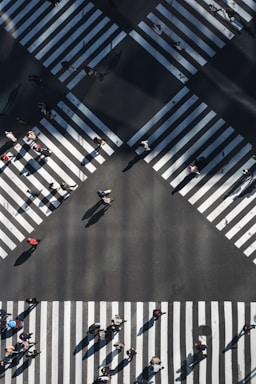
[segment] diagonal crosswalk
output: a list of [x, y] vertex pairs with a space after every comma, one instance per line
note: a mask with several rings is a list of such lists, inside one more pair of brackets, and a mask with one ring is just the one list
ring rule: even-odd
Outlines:
[[[43, 118], [33, 129], [42, 147], [48, 147], [53, 151], [53, 155], [44, 159], [33, 149], [34, 142], [25, 137], [14, 145], [9, 154], [16, 156], [7, 164], [1, 161], [0, 167], [2, 192], [0, 198], [1, 211], [0, 216], [0, 223], [4, 226], [1, 230], [1, 240], [0, 257], [5, 258], [11, 250], [15, 249], [18, 243], [24, 240], [47, 217], [58, 208], [69, 195], [65, 190], [50, 191], [49, 186], [50, 182], [65, 182], [71, 185], [78, 185], [83, 182], [101, 165], [113, 154], [116, 149], [122, 145], [122, 140], [114, 133], [72, 93], [68, 93], [65, 99], [60, 101], [53, 111], [54, 119], [50, 120]], [[93, 140], [96, 136], [102, 138], [106, 142], [100, 151], [96, 152]], [[26, 192], [35, 188], [41, 192], [39, 196], [33, 198]]]
[[[255, 325], [256, 303], [234, 302], [228, 301], [220, 302], [216, 301], [156, 302], [109, 302], [55, 301], [51, 302], [43, 301], [33, 308], [22, 302], [3, 301], [0, 305], [14, 318], [19, 317], [24, 323], [24, 328], [16, 332], [9, 331], [1, 333], [1, 357], [3, 358], [5, 348], [20, 341], [19, 336], [22, 331], [33, 333], [31, 340], [38, 342], [34, 348], [42, 352], [34, 359], [29, 359], [21, 352], [1, 375], [2, 382], [8, 383], [15, 379], [18, 383], [51, 383], [58, 382], [79, 384], [95, 382], [102, 367], [109, 366], [111, 370], [111, 383], [142, 383], [147, 371], [145, 369], [154, 355], [160, 357], [164, 369], [147, 379], [151, 383], [183, 382], [204, 384], [239, 383], [254, 382], [254, 371], [256, 360], [255, 346], [256, 332], [253, 328], [248, 336], [242, 331], [245, 323]], [[97, 341], [97, 337], [87, 333], [89, 326], [99, 322], [101, 329], [107, 329], [116, 313], [125, 320], [119, 332], [113, 334], [106, 340]], [[198, 339], [207, 347], [206, 351], [207, 357], [198, 355], [194, 345]], [[138, 352], [130, 363], [127, 359], [126, 350], [132, 347]], [[160, 308], [165, 314], [155, 321], [152, 315], [155, 308]], [[113, 346], [118, 340], [126, 345], [120, 352]]]
[[[221, 6], [211, 0], [204, 0], [200, 2], [192, 0], [165, 0], [156, 6], [155, 10], [147, 15], [146, 19], [141, 21], [138, 25], [129, 35], [175, 77], [184, 84], [199, 70], [222, 48], [232, 39], [237, 35], [235, 34], [245, 28], [255, 15], [256, 5], [254, 1], [241, 0], [237, 1], [225, 0]], [[230, 20], [225, 9], [230, 9], [237, 14]], [[215, 13], [210, 11], [210, 4], [216, 7], [219, 11]], [[160, 30], [154, 30], [154, 25], [160, 26]]]
[[[90, 2], [82, 0], [71, 1], [67, 0], [62, 0], [57, 6], [53, 7], [50, 2], [33, 0], [21, 2], [21, 1], [14, 2], [11, 0], [2, 0], [0, 4], [0, 25], [3, 25], [6, 31], [8, 32], [53, 74], [71, 90], [86, 76], [85, 72], [79, 67], [85, 63], [92, 67], [96, 66], [126, 37], [126, 33], [124, 32], [106, 16]], [[60, 63], [64, 61], [70, 61], [76, 70], [65, 70]]]
[[[249, 177], [243, 176], [243, 169], [249, 169], [253, 173], [256, 169], [256, 164], [253, 158], [252, 146], [240, 135], [212, 110], [185, 86], [129, 140], [128, 144], [136, 150], [137, 154], [142, 154], [144, 149], [137, 146], [141, 140], [148, 140], [152, 151], [143, 153], [143, 159], [173, 187], [173, 193], [178, 192], [201, 213], [220, 231], [248, 256], [256, 263], [256, 227], [254, 223], [256, 211], [255, 206], [256, 191], [255, 186], [255, 176]], [[200, 176], [194, 177], [188, 171], [188, 166], [201, 157], [205, 158]]]

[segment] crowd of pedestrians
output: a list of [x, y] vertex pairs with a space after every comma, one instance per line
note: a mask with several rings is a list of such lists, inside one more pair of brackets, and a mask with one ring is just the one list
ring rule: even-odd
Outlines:
[[[120, 334], [126, 321], [119, 314], [115, 314], [112, 319], [110, 324], [106, 328], [102, 328], [100, 323], [96, 322], [90, 325], [88, 330], [88, 334], [93, 335], [96, 343], [103, 343], [100, 345], [105, 345], [112, 340], [115, 336]], [[161, 370], [164, 369], [160, 358], [153, 355], [147, 367], [144, 368], [140, 376], [136, 378], [136, 383], [142, 383], [151, 378]], [[113, 345], [117, 351], [121, 352], [123, 349], [125, 352], [125, 358], [129, 364], [133, 359], [136, 356], [137, 352], [134, 347], [125, 348], [124, 342], [117, 340]], [[97, 383], [107, 383], [111, 379], [111, 375], [115, 373], [115, 369], [112, 369], [110, 365], [107, 365], [100, 368], [99, 374], [96, 380]], [[166, 312], [162, 312], [161, 309], [154, 309], [152, 316], [154, 321], [157, 321]]]
[[[2, 308], [0, 311], [0, 323], [1, 327], [0, 331], [2, 336], [6, 338], [10, 337], [18, 332], [19, 338], [15, 345], [6, 345], [4, 352], [4, 356], [0, 357], [0, 373], [11, 367], [16, 365], [19, 360], [24, 357], [30, 358], [34, 358], [42, 352], [35, 348], [37, 342], [31, 340], [33, 333], [23, 329], [26, 327], [25, 320], [20, 318], [19, 315], [14, 318], [11, 313], [8, 313], [7, 310]], [[30, 306], [30, 310], [40, 302], [35, 298], [27, 298], [26, 301]]]

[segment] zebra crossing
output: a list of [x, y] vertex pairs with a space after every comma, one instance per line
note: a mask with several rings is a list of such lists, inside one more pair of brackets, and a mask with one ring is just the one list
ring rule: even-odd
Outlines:
[[[0, 167], [2, 192], [0, 198], [1, 211], [0, 218], [3, 227], [0, 231], [1, 237], [0, 257], [6, 258], [10, 250], [14, 250], [18, 243], [22, 241], [57, 208], [69, 197], [69, 193], [61, 189], [57, 191], [49, 191], [49, 184], [55, 181], [59, 183], [63, 181], [71, 185], [79, 185], [114, 153], [115, 149], [122, 145], [122, 140], [115, 134], [91, 111], [72, 93], [68, 93], [64, 100], [60, 101], [52, 112], [55, 118], [51, 120], [44, 118], [32, 129], [36, 134], [41, 145], [49, 148], [53, 151], [53, 155], [44, 159], [33, 149], [34, 142], [25, 137], [16, 143], [8, 153], [9, 156], [16, 156], [7, 164], [1, 161]], [[103, 138], [106, 143], [99, 152], [95, 152], [92, 139], [97, 136]], [[41, 192], [40, 196], [32, 198], [26, 191], [35, 188]]]
[[[2, 0], [0, 4], [0, 25], [4, 26], [5, 30], [23, 46], [70, 90], [72, 90], [87, 74], [79, 67], [85, 63], [92, 67], [96, 66], [128, 35], [123, 31], [90, 2], [86, 2], [83, 0], [77, 0], [74, 2], [67, 0], [62, 0], [56, 7], [52, 7], [51, 2], [34, 0], [13, 2], [12, 0]], [[65, 70], [60, 63], [64, 61], [72, 61], [72, 66], [78, 70]]]
[[[128, 145], [136, 150], [136, 154], [141, 154], [143, 149], [137, 145], [142, 140], [148, 139], [151, 151], [146, 153], [143, 157], [146, 162], [151, 165], [156, 172], [173, 187], [173, 193], [178, 192], [201, 213], [238, 248], [256, 264], [256, 233], [255, 216], [256, 212], [255, 205], [256, 192], [255, 187], [255, 176], [248, 178], [243, 177], [243, 169], [255, 170], [256, 163], [252, 156], [254, 155], [250, 144], [221, 118], [185, 86], [133, 136], [128, 140]], [[191, 179], [187, 167], [200, 157], [206, 158], [206, 163], [199, 176]]]
[[[175, 77], [184, 84], [199, 70], [222, 48], [242, 30], [252, 19], [255, 15], [256, 7], [255, 1], [239, 0], [240, 1], [225, 0], [222, 7], [214, 1], [210, 0], [195, 1], [193, 0], [165, 0], [157, 5], [154, 11], [149, 13], [146, 18], [139, 23], [135, 29], [131, 31], [129, 35]], [[238, 16], [230, 20], [226, 11], [227, 7], [233, 10]], [[211, 12], [209, 6], [210, 4], [214, 5], [219, 11], [215, 14]], [[151, 27], [155, 25], [160, 26], [161, 30], [155, 30]]]
[[[170, 383], [179, 382], [203, 384], [234, 383], [254, 383], [256, 379], [254, 375], [256, 360], [255, 344], [256, 340], [256, 331], [252, 330], [248, 336], [241, 332], [245, 323], [255, 325], [256, 303], [204, 301], [168, 302], [109, 302], [55, 301], [51, 302], [43, 301], [35, 307], [29, 307], [23, 302], [6, 301], [0, 303], [13, 317], [24, 321], [24, 328], [16, 333], [9, 331], [1, 334], [1, 358], [5, 357], [3, 349], [20, 341], [19, 336], [21, 332], [33, 332], [31, 341], [37, 341], [36, 348], [42, 352], [28, 364], [27, 358], [22, 354], [1, 374], [2, 382], [9, 383], [13, 380], [18, 383], [73, 383], [77, 384], [92, 383], [99, 376], [101, 367], [108, 365], [112, 370], [111, 382], [115, 384], [141, 382], [144, 368], [149, 365], [152, 356], [159, 356], [165, 368], [149, 379], [149, 383]], [[107, 328], [115, 314], [119, 314], [125, 321], [120, 331], [110, 340], [97, 342], [95, 337], [86, 333], [92, 323], [99, 323], [103, 330]], [[193, 365], [195, 352], [194, 344], [198, 339], [207, 346], [207, 358], [202, 359], [197, 365]], [[166, 313], [157, 320], [153, 320], [152, 313], [154, 308], [159, 308]], [[134, 347], [137, 353], [131, 362], [127, 361], [126, 350]], [[113, 345], [117, 341], [125, 343], [124, 350], [117, 351]]]

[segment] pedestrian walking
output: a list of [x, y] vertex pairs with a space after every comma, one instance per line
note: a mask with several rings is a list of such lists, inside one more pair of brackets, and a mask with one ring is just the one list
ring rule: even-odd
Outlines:
[[38, 85], [41, 87], [39, 88], [43, 88], [42, 82], [42, 78], [41, 80], [40, 76], [31, 74], [31, 75], [28, 76], [28, 80], [31, 81], [32, 81]]
[[112, 326], [112, 331], [114, 332], [118, 332], [122, 329], [121, 326], [123, 322], [123, 320], [120, 316], [119, 314], [115, 314], [114, 318], [111, 320]]
[[131, 362], [133, 358], [137, 353], [135, 349], [133, 348], [128, 349], [126, 352], [127, 357], [128, 355], [128, 361], [129, 361]]
[[116, 348], [116, 350], [120, 350], [124, 348], [125, 346], [125, 344], [119, 341], [116, 341], [118, 342], [114, 342], [116, 343], [112, 345]]
[[163, 369], [165, 368], [161, 366], [161, 361], [159, 357], [153, 356], [150, 361], [150, 366], [154, 373], [155, 373], [159, 372], [162, 368]]
[[30, 333], [22, 332], [19, 336], [19, 338], [23, 341], [28, 341], [31, 337], [33, 334], [34, 333]]
[[60, 185], [56, 182], [51, 182], [49, 185], [49, 189], [53, 191], [58, 191], [60, 189]]
[[166, 314], [166, 312], [163, 312], [159, 309], [154, 309], [153, 312], [153, 316], [155, 319], [156, 320], [160, 318], [163, 314]]
[[109, 366], [104, 366], [106, 367], [102, 367], [101, 370], [102, 375], [110, 376], [111, 370]]
[[70, 69], [74, 71], [76, 71], [76, 68], [72, 65], [70, 61], [65, 61], [61, 62], [62, 67], [67, 70]]
[[18, 329], [22, 329], [24, 324], [21, 320], [15, 319], [17, 320], [11, 320], [13, 319], [9, 320], [7, 324], [8, 328], [13, 329], [13, 328]]
[[30, 131], [27, 132], [26, 135], [27, 138], [33, 141], [36, 141], [37, 140], [37, 136], [34, 132], [30, 130]]
[[9, 131], [5, 131], [4, 133], [7, 138], [13, 142], [16, 142], [17, 140], [18, 139], [14, 136], [13, 132]]
[[139, 144], [139, 146], [143, 147], [145, 151], [150, 151], [151, 149], [148, 144], [148, 140], [143, 140], [145, 141], [141, 141]]
[[97, 335], [100, 329], [100, 323], [93, 323], [93, 324], [89, 326], [88, 333], [95, 335]]
[[53, 115], [51, 112], [52, 108], [50, 106], [43, 102], [40, 102], [37, 104], [43, 114], [47, 117], [51, 119], [53, 119], [54, 116]]
[[22, 125], [26, 125], [26, 126], [30, 123], [28, 122], [23, 120], [19, 117], [16, 117], [16, 121], [20, 124]]
[[226, 12], [229, 18], [230, 22], [234, 21], [235, 19], [236, 12], [232, 9], [226, 9]]
[[217, 13], [217, 12], [221, 11], [221, 8], [218, 9], [217, 7], [211, 4], [209, 4], [209, 8], [210, 12], [214, 14], [215, 16]]
[[35, 358], [39, 353], [40, 355], [41, 351], [39, 351], [35, 349], [36, 350], [30, 351], [28, 351], [26, 355], [26, 357], [28, 357]]
[[12, 356], [12, 355], [15, 351], [15, 347], [13, 346], [7, 346], [5, 349], [5, 356], [8, 357]]
[[5, 163], [9, 163], [7, 162], [11, 161], [12, 158], [16, 158], [15, 157], [14, 155], [3, 154], [1, 157], [1, 160], [5, 162]]
[[34, 298], [27, 298], [25, 301], [29, 304], [38, 304], [39, 302], [36, 297], [32, 297]]
[[188, 168], [188, 169], [190, 173], [194, 173], [196, 175], [200, 175], [200, 173], [198, 167], [195, 165], [190, 165]]
[[37, 344], [36, 340], [35, 342], [31, 342], [27, 340], [26, 340], [22, 342], [21, 345], [23, 352], [28, 351], [30, 347], [31, 347]]
[[26, 193], [27, 192], [28, 193], [33, 197], [37, 197], [41, 194], [42, 190], [34, 189], [27, 189]]
[[76, 187], [76, 183], [75, 185], [72, 185], [72, 186], [65, 182], [61, 182], [61, 184], [60, 184], [62, 189], [65, 191], [67, 191], [69, 193]]
[[100, 81], [102, 81], [104, 77], [104, 74], [100, 72], [97, 70], [85, 65], [80, 66], [82, 67], [82, 68], [88, 76], [93, 76], [97, 78], [99, 78]]
[[160, 24], [153, 24], [152, 29], [159, 35], [163, 34], [162, 33], [162, 28]]
[[47, 157], [52, 155], [53, 151], [46, 147], [40, 147], [42, 146], [38, 143], [36, 143], [33, 147], [33, 149], [41, 155]]
[[40, 240], [37, 240], [39, 239], [29, 237], [28, 239], [27, 237], [27, 243], [28, 243], [33, 247], [31, 248], [36, 249], [38, 245]]
[[203, 342], [199, 339], [195, 342], [194, 346], [198, 352], [204, 356], [208, 356], [202, 352], [206, 351], [207, 347], [207, 345], [201, 343]]
[[250, 331], [251, 329], [255, 329], [256, 327], [256, 325], [251, 325], [247, 323], [245, 323], [242, 330], [244, 333], [244, 334], [249, 335], [250, 335]]
[[111, 189], [105, 190], [99, 189], [97, 192], [98, 196], [101, 198], [105, 197], [111, 193], [112, 191]]
[[253, 172], [247, 169], [245, 169], [244, 168], [243, 173], [246, 177], [252, 177], [253, 176]]
[[97, 146], [95, 149], [95, 151], [98, 151], [104, 144], [105, 146], [105, 142], [104, 140], [97, 137], [94, 137], [93, 141]]
[[13, 314], [9, 313], [6, 313], [8, 312], [4, 309], [0, 309], [0, 319], [3, 320], [7, 319], [8, 317], [9, 316]]

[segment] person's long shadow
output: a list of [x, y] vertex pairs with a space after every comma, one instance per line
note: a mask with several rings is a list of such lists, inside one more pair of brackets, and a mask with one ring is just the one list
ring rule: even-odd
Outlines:
[[184, 381], [188, 375], [192, 372], [196, 365], [197, 365], [208, 356], [204, 355], [202, 352], [198, 352], [193, 355], [190, 352], [188, 355], [186, 359], [186, 360], [183, 361], [181, 366], [176, 372], [176, 373], [180, 373], [180, 376], [175, 379], [176, 383], [178, 381]]
[[243, 330], [241, 330], [239, 334], [235, 334], [233, 338], [232, 339], [222, 351], [222, 353], [224, 353], [232, 349], [233, 349], [237, 348], [237, 344], [241, 337], [245, 334]]
[[146, 366], [136, 379], [137, 380], [133, 383], [136, 384], [144, 382], [149, 383], [149, 379], [150, 380], [156, 375], [154, 371], [153, 371], [151, 366]]
[[121, 171], [124, 172], [125, 172], [132, 168], [134, 165], [145, 157], [146, 157], [147, 153], [148, 152], [143, 152], [142, 154], [138, 155], [138, 154], [130, 161], [129, 162], [126, 167]]
[[143, 325], [139, 330], [139, 331], [137, 335], [138, 336], [142, 335], [145, 332], [149, 330], [147, 329], [150, 329], [154, 324], [154, 317], [153, 317], [145, 323]]
[[102, 204], [101, 200], [99, 201], [93, 206], [85, 212], [81, 220], [84, 221], [85, 219], [89, 219], [97, 210]]
[[4, 143], [0, 149], [0, 153], [1, 155], [8, 151], [8, 150], [12, 148], [14, 143], [12, 141], [8, 140], [5, 144]]
[[111, 371], [111, 376], [112, 376], [119, 373], [122, 370], [129, 364], [129, 360], [126, 358], [125, 358], [112, 370]]
[[89, 344], [89, 343], [94, 337], [94, 335], [88, 332], [86, 336], [78, 343], [73, 352], [73, 356], [74, 355], [78, 353]]
[[102, 348], [107, 345], [108, 342], [106, 338], [105, 340], [100, 340], [96, 342], [95, 343], [95, 344], [90, 347], [85, 354], [84, 353], [83, 360], [84, 360], [91, 356], [97, 352]]
[[172, 194], [173, 195], [179, 191], [183, 188], [193, 179], [197, 176], [195, 173], [189, 173], [177, 186], [173, 189]]
[[113, 352], [112, 350], [101, 363], [98, 367], [98, 369], [102, 367], [110, 365], [115, 356], [119, 354], [121, 351], [121, 349], [117, 350], [116, 348]]
[[6, 339], [13, 336], [17, 331], [16, 330], [12, 328], [13, 329], [3, 330], [1, 332], [1, 339]]
[[32, 246], [31, 248], [23, 252], [17, 259], [14, 264], [14, 266], [18, 266], [22, 264], [28, 260], [34, 251], [35, 250]]
[[109, 326], [108, 328], [107, 326], [106, 338], [103, 340], [99, 340], [92, 345], [87, 351], [83, 357], [83, 360], [87, 359], [90, 356], [97, 352], [102, 348], [112, 341], [116, 333], [111, 331], [111, 326]]
[[1, 113], [4, 115], [7, 114], [10, 109], [14, 103], [16, 99], [19, 92], [19, 90], [21, 86], [21, 84], [17, 84], [19, 85], [10, 92], [7, 102], [3, 109]]
[[17, 315], [16, 320], [19, 320], [24, 321], [24, 320], [30, 313], [38, 304], [39, 303], [34, 303], [36, 304], [31, 305], [24, 311]]
[[12, 360], [12, 362], [9, 367], [9, 368], [13, 368], [17, 366], [25, 354], [25, 352], [19, 352]]
[[20, 214], [22, 214], [27, 211], [25, 210], [31, 205], [33, 200], [30, 197], [28, 198], [27, 199], [17, 211]]
[[24, 167], [20, 172], [19, 175], [24, 175], [29, 176], [35, 173], [40, 169], [43, 164], [42, 164], [38, 162], [34, 159], [30, 159]]
[[28, 369], [32, 362], [32, 359], [26, 359], [21, 366], [17, 368], [15, 372], [13, 373], [12, 378], [14, 378], [18, 376], [22, 373], [27, 369]]
[[85, 226], [87, 228], [94, 224], [98, 222], [101, 217], [104, 216], [104, 215], [106, 211], [109, 207], [110, 206], [104, 206], [102, 209], [97, 212], [90, 218]]

